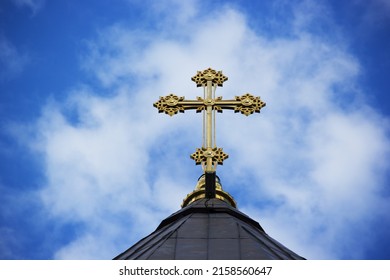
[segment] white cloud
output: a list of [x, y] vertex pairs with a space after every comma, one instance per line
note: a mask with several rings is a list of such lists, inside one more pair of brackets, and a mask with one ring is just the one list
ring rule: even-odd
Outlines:
[[[157, 18], [163, 17], [163, 25], [170, 24], [178, 26], [185, 24], [196, 16], [199, 11], [199, 4], [194, 0], [183, 1], [177, 0], [168, 0], [163, 2], [159, 1], [153, 1], [149, 2], [151, 10], [152, 17]], [[141, 5], [145, 5], [144, 4], [143, 0], [141, 4]], [[171, 15], [175, 14], [175, 16]]]
[[[177, 209], [185, 195], [195, 186], [195, 180], [189, 176], [196, 168], [187, 157], [201, 142], [200, 129], [201, 117], [193, 112], [171, 118], [158, 114], [152, 104], [158, 97], [172, 92], [191, 98], [202, 94], [189, 79], [197, 72], [210, 66], [225, 73], [230, 79], [216, 93], [228, 98], [248, 92], [261, 96], [267, 103], [261, 115], [246, 117], [228, 112], [218, 115], [218, 145], [232, 155], [218, 171], [226, 190], [240, 194], [236, 198], [246, 214], [258, 218], [268, 233], [292, 249], [308, 258], [341, 258], [338, 243], [342, 243], [347, 252], [356, 243], [349, 228], [358, 227], [374, 213], [381, 216], [387, 210], [384, 201], [378, 194], [381, 188], [381, 180], [389, 166], [388, 121], [363, 104], [361, 94], [356, 88], [356, 78], [359, 73], [358, 62], [335, 43], [329, 42], [304, 31], [295, 30], [295, 37], [269, 39], [259, 30], [251, 30], [247, 25], [245, 16], [232, 9], [222, 8], [217, 12], [192, 20], [193, 16], [179, 19], [185, 22], [183, 30], [175, 30], [175, 36], [169, 34], [161, 21], [161, 34], [136, 31], [117, 25], [101, 32], [99, 39], [90, 42], [90, 53], [85, 62], [85, 69], [94, 72], [109, 95], [86, 88], [76, 89], [67, 104], [48, 104], [36, 127], [40, 134], [36, 142], [45, 159], [47, 184], [41, 193], [45, 207], [56, 217], [85, 224], [85, 231], [57, 252], [56, 258], [110, 258], [153, 230], [161, 219]], [[251, 193], [250, 197], [242, 195], [244, 189]], [[351, 253], [346, 257], [360, 257], [358, 251], [355, 256]]]
[[[95, 258], [106, 257], [118, 253], [110, 242], [111, 251], [104, 251], [105, 246], [100, 246], [101, 254], [84, 249], [88, 248], [99, 238], [114, 242], [117, 234], [124, 238], [124, 233], [131, 223], [140, 227], [128, 231], [140, 234], [141, 226], [151, 231], [156, 225], [156, 217], [162, 218], [176, 209], [178, 194], [171, 196], [162, 193], [158, 186], [154, 187], [149, 177], [148, 165], [150, 160], [149, 150], [151, 145], [158, 142], [157, 136], [162, 130], [165, 122], [153, 123], [153, 118], [138, 117], [131, 97], [119, 92], [114, 98], [102, 98], [94, 96], [86, 89], [81, 89], [74, 92], [73, 96], [65, 106], [53, 102], [47, 105], [45, 111], [38, 124], [37, 128], [40, 133], [34, 147], [43, 154], [46, 168], [47, 186], [41, 193], [41, 198], [53, 217], [60, 217], [66, 222], [82, 222], [87, 224], [89, 234], [81, 236], [66, 248], [61, 249], [55, 257], [82, 258]], [[169, 207], [153, 203], [150, 198], [159, 201], [164, 194]], [[121, 232], [113, 231], [119, 221], [123, 223]], [[91, 231], [99, 235], [92, 238]], [[186, 191], [181, 189], [182, 197]]]

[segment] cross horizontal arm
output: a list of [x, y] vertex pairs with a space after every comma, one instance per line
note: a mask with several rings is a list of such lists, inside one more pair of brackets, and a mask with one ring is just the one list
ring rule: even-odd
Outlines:
[[256, 97], [248, 93], [241, 96], [236, 96], [234, 100], [222, 100], [222, 97], [218, 97], [214, 99], [205, 99], [198, 97], [197, 100], [185, 100], [184, 97], [180, 97], [173, 94], [164, 97], [160, 97], [160, 99], [152, 105], [158, 109], [159, 113], [165, 113], [171, 116], [179, 112], [184, 113], [185, 110], [189, 110], [193, 109], [199, 112], [206, 109], [207, 106], [211, 106], [213, 110], [221, 112], [226, 109], [234, 110], [235, 113], [240, 112], [247, 116], [253, 113], [259, 113], [262, 107], [263, 107], [267, 104], [265, 102], [261, 101], [260, 97]]

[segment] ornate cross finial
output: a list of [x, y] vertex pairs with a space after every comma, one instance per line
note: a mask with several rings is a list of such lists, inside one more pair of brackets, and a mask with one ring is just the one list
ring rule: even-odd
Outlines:
[[223, 84], [228, 78], [222, 74], [222, 71], [216, 71], [209, 68], [203, 71], [199, 71], [192, 79], [198, 87], [204, 87], [204, 94], [203, 98], [199, 97], [195, 100], [187, 100], [181, 97], [171, 94], [161, 98], [152, 105], [158, 109], [159, 113], [165, 113], [172, 116], [179, 112], [183, 113], [187, 110], [194, 109], [198, 113], [203, 111], [203, 143], [201, 148], [197, 148], [195, 153], [191, 154], [191, 158], [194, 159], [196, 164], [201, 164], [205, 172], [215, 172], [217, 164], [222, 165], [224, 160], [228, 158], [228, 154], [224, 153], [222, 149], [216, 146], [215, 135], [215, 111], [222, 113], [224, 109], [234, 110], [235, 113], [239, 112], [247, 116], [253, 113], [260, 113], [261, 108], [267, 104], [259, 98], [247, 93], [241, 96], [237, 96], [232, 100], [222, 100], [222, 97], [215, 97], [215, 93], [217, 86], [223, 86]]

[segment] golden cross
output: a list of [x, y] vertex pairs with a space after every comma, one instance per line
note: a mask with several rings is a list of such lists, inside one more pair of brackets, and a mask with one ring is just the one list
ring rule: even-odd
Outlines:
[[234, 110], [235, 113], [240, 112], [247, 116], [253, 113], [260, 113], [261, 108], [267, 104], [259, 98], [247, 93], [241, 96], [237, 96], [232, 100], [222, 100], [222, 97], [215, 97], [215, 93], [217, 86], [223, 86], [223, 84], [228, 78], [222, 74], [222, 71], [217, 71], [210, 68], [203, 71], [197, 71], [197, 73], [192, 79], [198, 87], [202, 86], [204, 90], [204, 94], [203, 98], [199, 97], [195, 100], [187, 100], [181, 97], [171, 94], [161, 98], [152, 105], [158, 109], [159, 113], [163, 112], [171, 116], [180, 112], [184, 114], [185, 110], [195, 109], [197, 113], [203, 112], [203, 141], [202, 148], [197, 148], [195, 153], [191, 154], [191, 158], [195, 160], [196, 164], [202, 164], [204, 172], [215, 172], [217, 164], [222, 165], [224, 160], [228, 158], [228, 154], [224, 153], [222, 149], [216, 146], [215, 133], [215, 112], [223, 113], [223, 109]]

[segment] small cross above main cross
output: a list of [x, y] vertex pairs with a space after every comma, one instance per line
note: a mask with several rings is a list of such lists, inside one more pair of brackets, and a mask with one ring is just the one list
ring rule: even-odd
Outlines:
[[196, 112], [203, 112], [203, 141], [202, 148], [197, 148], [195, 153], [191, 154], [191, 158], [195, 160], [196, 164], [202, 164], [203, 168], [205, 172], [215, 172], [217, 163], [223, 165], [223, 161], [228, 158], [227, 154], [223, 152], [222, 148], [217, 147], [215, 142], [215, 112], [223, 113], [223, 109], [234, 110], [235, 113], [239, 112], [247, 116], [254, 113], [260, 113], [260, 109], [267, 105], [260, 98], [247, 93], [241, 96], [237, 96], [232, 100], [223, 100], [222, 97], [215, 97], [215, 93], [217, 86], [223, 86], [223, 84], [228, 78], [222, 74], [222, 71], [217, 71], [210, 68], [203, 71], [199, 71], [192, 79], [198, 87], [204, 87], [204, 98], [199, 97], [195, 100], [187, 100], [183, 97], [172, 94], [161, 98], [152, 105], [158, 109], [159, 113], [165, 113], [172, 116], [179, 112], [183, 113], [187, 110], [196, 110]]

